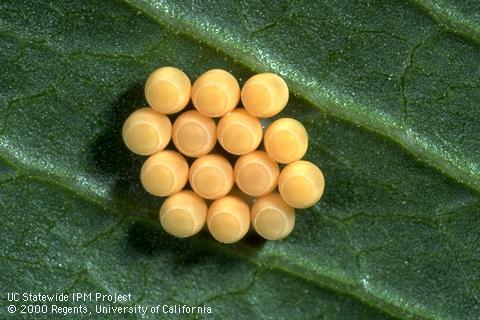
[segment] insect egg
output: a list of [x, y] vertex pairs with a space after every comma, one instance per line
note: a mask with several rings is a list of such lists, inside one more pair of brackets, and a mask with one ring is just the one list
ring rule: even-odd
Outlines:
[[242, 155], [253, 151], [260, 145], [262, 138], [262, 125], [259, 119], [251, 115], [244, 109], [236, 109], [221, 118], [218, 124], [217, 131], [218, 140], [224, 149], [230, 153], [237, 155]]
[[[142, 165], [140, 179], [143, 186], [150, 194], [167, 198], [160, 207], [159, 221], [166, 232], [180, 238], [193, 236], [206, 226], [215, 239], [223, 243], [232, 243], [240, 240], [249, 232], [250, 223], [261, 237], [270, 240], [283, 239], [292, 232], [295, 222], [295, 208], [305, 208], [313, 206], [323, 195], [325, 182], [323, 174], [317, 166], [310, 162], [301, 160], [308, 148], [308, 136], [305, 127], [296, 119], [284, 118], [273, 121], [263, 133], [261, 118], [269, 118], [281, 112], [285, 107], [289, 98], [288, 86], [282, 78], [272, 73], [262, 73], [250, 77], [241, 88], [232, 74], [220, 69], [209, 70], [200, 75], [193, 84], [184, 72], [174, 67], [163, 67], [154, 71], [147, 79], [144, 90], [146, 99], [150, 107], [137, 110], [128, 117], [122, 128], [122, 137], [127, 147], [135, 153], [149, 156]], [[195, 109], [175, 115], [176, 120], [172, 124], [167, 116], [183, 110], [191, 100]], [[215, 148], [217, 140], [225, 151], [224, 156], [209, 153]], [[171, 139], [177, 151], [165, 150]], [[195, 158], [190, 168], [184, 156]], [[234, 166], [229, 162], [231, 155], [238, 156]], [[263, 140], [265, 151], [257, 150]], [[183, 189], [188, 181], [192, 191]], [[280, 171], [279, 163], [287, 165]], [[243, 107], [236, 108], [241, 99]], [[213, 200], [209, 209], [207, 200]], [[212, 118], [221, 117], [218, 121]]]
[[150, 108], [140, 108], [131, 114], [124, 123], [122, 130], [122, 136], [125, 144], [134, 153], [142, 155], [150, 155], [165, 148], [171, 139], [171, 123], [167, 116], [161, 114]]
[[224, 243], [231, 243], [239, 241], [248, 232], [250, 223], [250, 211], [248, 205], [238, 197], [229, 195], [213, 202], [208, 210], [207, 217], [207, 225], [210, 232], [217, 241]]
[[167, 114], [173, 114], [183, 109], [189, 103], [191, 92], [191, 83], [187, 75], [182, 71], [173, 67], [163, 67], [154, 71], [148, 78], [145, 85], [145, 96], [148, 103], [151, 107], [159, 112]]
[[157, 196], [167, 196], [175, 193], [183, 189], [188, 179], [188, 165], [185, 159], [177, 152], [168, 150], [164, 150], [154, 154], [146, 160], [141, 169], [141, 181], [145, 189], [150, 193]]
[[288, 101], [289, 95], [288, 86], [282, 78], [272, 73], [262, 73], [253, 76], [246, 81], [241, 92], [241, 97], [242, 103], [246, 110], [257, 117], [266, 118], [276, 115], [284, 109]]
[[174, 121], [172, 132], [172, 138], [175, 145], [182, 154], [192, 157], [199, 157], [208, 154], [214, 147], [216, 143], [216, 125], [212, 118], [207, 117], [195, 110], [191, 110], [183, 113]]
[[219, 117], [224, 115], [233, 110], [238, 104], [240, 97], [240, 88], [236, 79], [231, 74], [226, 71], [218, 69], [213, 69], [202, 74], [194, 83], [192, 87], [192, 102], [196, 109], [203, 114], [210, 117]]
[[306, 130], [300, 122], [291, 118], [282, 118], [275, 121], [269, 125], [265, 133], [264, 140], [265, 149], [270, 156], [279, 163], [286, 164], [299, 160], [305, 155], [308, 147], [308, 135]]
[[317, 202], [319, 201], [323, 193], [325, 184], [324, 177], [320, 169], [311, 162], [300, 160], [287, 165], [280, 174], [278, 184], [279, 192], [286, 203], [295, 208], [305, 208], [313, 206]]
[[241, 156], [236, 162], [234, 168], [234, 178], [237, 185], [245, 194], [252, 196], [261, 196], [269, 193], [273, 191], [277, 185], [279, 173], [279, 165], [269, 157], [268, 154], [262, 151], [254, 151], [254, 152]]
[[295, 221], [295, 210], [284, 201], [278, 193], [272, 193], [259, 198], [258, 198], [252, 207], [251, 216], [252, 225], [257, 233], [264, 238], [270, 240], [277, 240], [282, 239], [289, 235], [293, 229]]
[[204, 200], [192, 191], [186, 190], [182, 190], [166, 199], [162, 205], [160, 211], [160, 219], [162, 226], [168, 233], [180, 238], [192, 236], [197, 233], [202, 229], [206, 222], [207, 206]]
[[232, 188], [234, 182], [233, 179], [233, 169], [230, 163], [222, 156], [213, 154], [209, 154], [195, 160], [191, 166], [189, 176], [190, 185], [195, 192], [202, 197], [208, 199], [218, 199], [229, 193]]

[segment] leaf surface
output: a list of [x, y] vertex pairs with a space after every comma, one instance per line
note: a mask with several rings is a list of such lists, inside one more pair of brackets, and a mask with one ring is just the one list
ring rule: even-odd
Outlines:
[[[159, 304], [210, 305], [215, 319], [258, 319], [476, 319], [480, 313], [480, 201], [480, 148], [479, 113], [480, 59], [478, 5], [472, 1], [441, 1], [432, 6], [428, 0], [402, 1], [231, 2], [95, 1], [8, 1], [0, 3], [0, 212], [2, 216], [0, 258], [1, 303], [6, 307], [6, 292], [131, 292], [135, 303], [152, 306]], [[143, 158], [130, 153], [122, 144], [120, 130], [128, 114], [145, 103], [142, 85], [150, 72], [163, 64], [181, 68], [193, 79], [209, 68], [227, 68], [242, 82], [254, 73], [268, 70], [281, 74], [288, 82], [293, 96], [282, 116], [293, 116], [304, 123], [311, 137], [307, 158], [321, 167], [326, 177], [326, 192], [321, 202], [309, 210], [299, 210], [293, 234], [283, 242], [263, 242], [252, 236], [238, 244], [227, 246], [215, 243], [206, 233], [192, 239], [176, 240], [163, 233], [156, 218], [161, 199], [149, 196], [141, 187], [138, 177]], [[118, 319], [113, 314], [96, 318]], [[2, 306], [1, 315], [11, 317]], [[134, 314], [124, 318], [142, 318]], [[149, 313], [146, 318], [159, 318]]]

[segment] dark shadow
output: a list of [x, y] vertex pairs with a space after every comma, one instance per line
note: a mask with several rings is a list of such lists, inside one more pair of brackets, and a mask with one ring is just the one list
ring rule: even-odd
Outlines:
[[168, 254], [174, 254], [172, 262], [183, 266], [194, 265], [210, 259], [215, 256], [219, 255], [212, 247], [204, 245], [206, 240], [204, 233], [190, 238], [176, 238], [168, 234], [162, 230], [161, 226], [146, 220], [136, 220], [131, 225], [128, 232], [128, 245], [136, 251], [144, 255], [153, 256]]
[[257, 249], [255, 250], [261, 249], [261, 247], [268, 241], [257, 234], [254, 232], [249, 232], [242, 241], [247, 245], [253, 249]]
[[109, 185], [113, 185], [110, 195], [114, 203], [127, 208], [132, 212], [132, 208], [138, 208], [138, 215], [153, 215], [157, 212], [162, 200], [145, 192], [140, 182], [139, 175], [141, 167], [146, 158], [132, 153], [124, 145], [121, 134], [123, 123], [132, 112], [146, 104], [143, 91], [143, 83], [138, 83], [133, 86], [118, 98], [111, 106], [102, 117], [108, 121], [103, 132], [98, 137], [94, 142], [90, 151], [92, 164], [95, 170], [102, 179]]
[[137, 220], [132, 223], [128, 230], [128, 244], [138, 252], [145, 255], [156, 255], [163, 251], [173, 249], [185, 249], [186, 244], [183, 240], [179, 242], [174, 238], [162, 231], [160, 226], [155, 224], [150, 221]]
[[[210, 241], [214, 241], [206, 231], [202, 231], [199, 235], [186, 239], [177, 239], [163, 231], [158, 220], [158, 214], [163, 198], [156, 197], [151, 195], [143, 189], [139, 177], [141, 167], [147, 157], [137, 155], [128, 150], [124, 145], [121, 134], [123, 123], [132, 112], [141, 107], [146, 105], [143, 89], [143, 82], [134, 85], [117, 99], [101, 117], [107, 120], [104, 131], [96, 138], [89, 151], [89, 155], [93, 171], [108, 185], [113, 186], [110, 192], [111, 201], [119, 210], [132, 212], [136, 216], [148, 217], [148, 220], [135, 220], [128, 232], [128, 243], [134, 250], [147, 255], [159, 255], [167, 251], [176, 253], [174, 262], [184, 265], [197, 264], [207, 257], [215, 255], [218, 262], [225, 258], [219, 259], [219, 252], [215, 252], [215, 248]], [[242, 242], [255, 250], [261, 248], [264, 242], [261, 238], [253, 234], [249, 234]], [[217, 145], [214, 152], [227, 156], [226, 152]], [[172, 142], [166, 149], [175, 149]], [[235, 157], [229, 156], [233, 166]], [[192, 163], [194, 159], [187, 158], [188, 164]], [[174, 120], [176, 115], [173, 115], [170, 119]]]

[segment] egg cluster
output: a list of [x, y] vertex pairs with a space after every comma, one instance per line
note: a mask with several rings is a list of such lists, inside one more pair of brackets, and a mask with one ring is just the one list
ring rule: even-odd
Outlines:
[[[215, 69], [203, 73], [192, 85], [187, 75], [179, 69], [171, 67], [162, 67], [153, 72], [146, 81], [145, 94], [149, 107], [138, 109], [127, 118], [122, 129], [123, 141], [133, 153], [149, 156], [141, 168], [140, 178], [145, 190], [156, 196], [167, 197], [160, 209], [160, 220], [163, 227], [168, 233], [178, 237], [187, 237], [196, 234], [206, 225], [214, 238], [222, 243], [233, 243], [244, 237], [251, 225], [261, 237], [271, 240], [283, 239], [292, 231], [295, 220], [295, 208], [304, 208], [312, 206], [321, 198], [324, 188], [324, 177], [319, 168], [310, 162], [300, 159], [305, 155], [308, 145], [308, 135], [302, 123], [290, 118], [281, 118], [272, 122], [264, 132], [260, 118], [269, 118], [283, 110], [287, 103], [289, 94], [287, 85], [283, 79], [272, 73], [257, 74], [248, 79], [241, 89], [235, 78], [227, 71]], [[211, 153], [217, 141], [225, 151], [235, 156], [236, 160], [233, 166], [221, 152]], [[195, 109], [177, 114], [188, 105], [190, 98]], [[164, 150], [171, 140], [178, 151]], [[184, 156], [196, 158], [190, 166]], [[167, 115], [178, 114], [172, 124]], [[184, 189], [188, 181], [192, 191]], [[257, 150], [263, 140], [264, 150]], [[241, 99], [242, 108], [237, 108]], [[248, 199], [253, 199], [249, 208]], [[235, 184], [240, 191], [236, 191]]]

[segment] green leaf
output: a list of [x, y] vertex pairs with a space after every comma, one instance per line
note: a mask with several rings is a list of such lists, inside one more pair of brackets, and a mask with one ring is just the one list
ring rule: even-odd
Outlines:
[[[29, 1], [13, 0], [0, 2], [0, 233], [3, 239], [0, 248], [1, 318], [15, 318], [7, 312], [7, 292], [72, 292], [131, 293], [133, 303], [149, 306], [161, 304], [209, 305], [214, 313], [199, 318], [234, 319], [477, 319], [480, 312], [480, 111], [480, 23], [478, 17], [480, 6], [476, 1], [316, 1], [308, 2], [286, 1], [199, 1]], [[304, 123], [311, 137], [307, 158], [321, 167], [326, 177], [326, 192], [321, 202], [309, 210], [298, 210], [295, 232], [283, 242], [261, 241], [253, 235], [235, 245], [218, 245], [206, 232], [191, 239], [176, 240], [162, 232], [157, 217], [161, 199], [150, 196], [140, 186], [138, 175], [143, 158], [130, 153], [121, 142], [120, 129], [128, 114], [144, 104], [143, 83], [150, 72], [164, 64], [180, 67], [193, 79], [209, 68], [227, 68], [242, 82], [254, 73], [268, 70], [281, 74], [288, 82], [293, 96], [282, 116], [293, 116]], [[118, 314], [78, 316], [78, 318], [119, 319]], [[37, 314], [34, 319], [57, 319], [59, 315]], [[139, 314], [126, 315], [122, 319], [143, 319]], [[32, 315], [16, 313], [16, 318], [31, 319]], [[155, 319], [169, 316], [150, 314], [143, 318]], [[196, 318], [183, 313], [180, 318]], [[60, 305], [77, 306], [71, 301]], [[88, 302], [93, 313], [95, 302]]]

